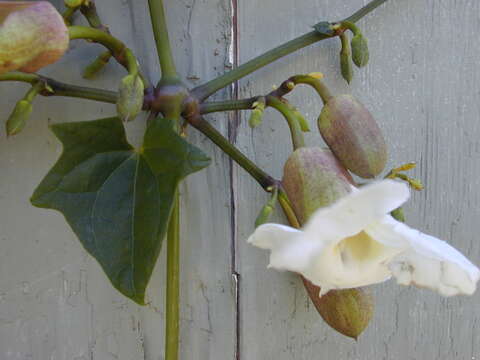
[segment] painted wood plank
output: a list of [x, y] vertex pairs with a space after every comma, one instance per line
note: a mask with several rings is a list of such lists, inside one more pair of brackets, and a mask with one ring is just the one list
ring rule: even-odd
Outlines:
[[[119, 295], [110, 285], [97, 263], [86, 254], [60, 215], [54, 212], [33, 208], [28, 199], [36, 185], [61, 153], [61, 147], [48, 129], [48, 123], [87, 120], [114, 115], [115, 106], [62, 98], [39, 98], [34, 102], [35, 113], [23, 133], [7, 140], [2, 126], [0, 142], [0, 230], [0, 349], [0, 359], [64, 360], [163, 359], [164, 312], [163, 307], [164, 281], [164, 253], [155, 271], [148, 293], [149, 306], [142, 308]], [[182, 187], [182, 286], [181, 359], [233, 358], [235, 349], [235, 298], [231, 286], [230, 180], [228, 159], [202, 137], [192, 131], [191, 140], [212, 156], [213, 164], [208, 169], [190, 178]], [[167, 0], [166, 4], [172, 33], [173, 46], [180, 72], [188, 76], [186, 83], [191, 86], [224, 71], [228, 63], [228, 51], [230, 31], [230, 3], [225, 0]], [[100, 14], [115, 35], [124, 40], [136, 53], [147, 75], [156, 83], [159, 77], [146, 0], [124, 1], [97, 1]], [[125, 70], [115, 64], [110, 64], [99, 79], [90, 82], [81, 79], [81, 69], [102, 50], [100, 46], [76, 41], [66, 57], [58, 64], [46, 69], [41, 73], [70, 83], [114, 89]], [[26, 85], [1, 83], [0, 88], [0, 118], [6, 119], [15, 102], [26, 90]], [[138, 145], [144, 128], [144, 118], [127, 125], [130, 140]], [[227, 122], [220, 116], [211, 118], [224, 132]], [[60, 8], [62, 1], [51, 1]]]
[[[476, 238], [480, 229], [478, 204], [480, 193], [478, 189], [480, 166], [478, 153], [479, 123], [479, 70], [477, 65], [480, 48], [477, 35], [480, 27], [479, 2], [470, 0], [450, 1], [443, 0], [413, 1], [389, 1], [360, 24], [369, 40], [372, 61], [365, 69], [356, 71], [352, 85], [348, 88], [340, 76], [338, 66], [339, 41], [335, 39], [322, 42], [276, 63], [240, 82], [240, 96], [245, 97], [265, 93], [292, 74], [320, 71], [325, 73], [327, 83], [335, 93], [352, 93], [368, 106], [379, 122], [390, 145], [390, 167], [409, 161], [417, 161], [419, 166], [413, 173], [424, 181], [426, 190], [413, 196], [406, 208], [408, 224], [447, 240], [466, 254], [476, 263], [480, 264], [480, 246]], [[396, 286], [393, 281], [374, 287], [377, 305], [374, 321], [356, 343], [332, 331], [321, 319], [309, 301], [301, 283], [295, 275], [266, 269], [267, 253], [246, 244], [245, 240], [252, 231], [255, 217], [267, 197], [257, 185], [241, 170], [236, 169], [235, 196], [238, 267], [241, 280], [241, 359], [475, 359], [480, 357], [478, 322], [480, 318], [479, 295], [446, 299], [427, 291]], [[312, 0], [299, 2], [275, 1], [239, 1], [239, 44], [240, 60], [245, 61], [283, 42], [310, 30], [310, 26], [321, 20], [334, 20], [347, 16], [366, 2], [358, 0], [345, 2]], [[270, 110], [264, 122], [256, 131], [249, 130], [245, 114], [238, 130], [237, 144], [262, 167], [279, 177], [291, 149], [286, 123]], [[316, 128], [316, 119], [321, 109], [320, 101], [308, 89], [300, 89], [288, 98], [307, 115], [313, 130], [307, 137], [309, 145], [321, 145]], [[276, 220], [285, 221], [281, 215]]]

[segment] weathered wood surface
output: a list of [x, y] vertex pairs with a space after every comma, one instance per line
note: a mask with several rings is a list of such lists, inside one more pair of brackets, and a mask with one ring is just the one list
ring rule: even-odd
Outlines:
[[[480, 359], [479, 296], [444, 299], [425, 290], [398, 287], [392, 281], [375, 287], [377, 303], [375, 319], [356, 344], [331, 331], [309, 303], [301, 282], [294, 275], [266, 269], [267, 253], [246, 244], [245, 239], [253, 229], [253, 219], [267, 197], [255, 183], [202, 136], [191, 129], [189, 138], [212, 156], [213, 166], [189, 179], [183, 188], [182, 286], [182, 360], [231, 359], [361, 359]], [[415, 173], [426, 185], [426, 191], [414, 195], [407, 207], [408, 224], [448, 240], [479, 265], [480, 199], [480, 147], [479, 108], [480, 4], [475, 0], [390, 1], [360, 24], [371, 44], [371, 63], [357, 73], [349, 89], [340, 78], [338, 64], [339, 41], [328, 40], [292, 55], [238, 83], [241, 98], [266, 92], [292, 74], [322, 71], [333, 91], [353, 93], [372, 110], [391, 145], [390, 167], [413, 159], [420, 164]], [[33, 189], [59, 155], [61, 147], [48, 130], [47, 123], [93, 119], [114, 114], [114, 106], [62, 98], [36, 99], [35, 114], [22, 135], [10, 139], [0, 138], [0, 360], [111, 360], [163, 359], [163, 262], [157, 267], [147, 294], [151, 305], [141, 309], [113, 291], [96, 262], [88, 256], [58, 213], [30, 207], [28, 199]], [[238, 58], [243, 62], [278, 44], [310, 30], [309, 26], [321, 20], [342, 18], [365, 3], [361, 0], [339, 1], [304, 0], [300, 2], [280, 0], [238, 1], [237, 11], [228, 0], [166, 0], [176, 58], [188, 84], [195, 85], [227, 70], [234, 14], [238, 15]], [[232, 114], [207, 118], [231, 138], [256, 162], [278, 177], [291, 148], [285, 122], [271, 111], [259, 129], [250, 130], [242, 113], [238, 127]], [[111, 30], [133, 48], [150, 78], [155, 81], [159, 77], [145, 0], [97, 0], [99, 10]], [[99, 46], [77, 42], [63, 61], [43, 73], [69, 82], [113, 89], [124, 70], [112, 63], [99, 79], [89, 83], [81, 79], [80, 71], [100, 50]], [[289, 97], [307, 116], [314, 130], [308, 137], [308, 144], [321, 144], [314, 124], [322, 106], [315, 94], [303, 87]], [[0, 84], [0, 118], [5, 119], [16, 101], [26, 89], [24, 85]], [[129, 136], [137, 142], [142, 133], [142, 120], [128, 125]], [[229, 97], [228, 88], [217, 97]], [[235, 276], [238, 272], [238, 305]]]

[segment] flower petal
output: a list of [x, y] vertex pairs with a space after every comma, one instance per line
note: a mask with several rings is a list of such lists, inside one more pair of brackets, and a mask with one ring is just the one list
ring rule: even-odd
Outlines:
[[331, 244], [336, 243], [347, 237], [358, 234], [370, 224], [374, 223], [385, 216], [408, 200], [409, 196], [409, 190], [407, 185], [393, 180], [383, 180], [357, 189], [352, 187], [352, 192], [329, 207], [320, 209], [315, 212], [305, 227], [306, 237]]
[[[375, 234], [368, 232], [379, 241], [391, 243], [396, 240], [398, 245], [403, 240], [408, 248], [389, 262], [389, 268], [399, 284], [406, 285], [412, 284], [417, 286], [430, 288], [445, 296], [450, 296], [460, 294], [472, 294], [476, 288], [476, 284], [480, 277], [480, 270], [457, 250], [444, 241], [411, 228], [404, 224], [389, 217], [376, 227], [377, 231]], [[389, 233], [389, 238], [379, 235]], [[382, 227], [383, 231], [377, 232]]]
[[287, 270], [300, 273], [309, 266], [311, 259], [318, 251], [321, 245], [310, 241], [306, 241], [303, 237], [303, 232], [294, 228], [283, 225], [269, 223], [259, 226], [247, 241], [256, 246], [263, 249], [270, 249], [271, 251], [269, 267], [272, 267], [278, 270]]

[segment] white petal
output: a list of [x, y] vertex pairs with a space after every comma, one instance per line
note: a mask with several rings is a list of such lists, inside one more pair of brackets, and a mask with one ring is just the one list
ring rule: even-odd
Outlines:
[[409, 190], [406, 184], [391, 180], [384, 180], [356, 189], [354, 188], [352, 192], [329, 207], [320, 209], [315, 212], [305, 227], [306, 237], [329, 244], [335, 243], [340, 241], [344, 238], [358, 234], [370, 224], [374, 223], [404, 203], [409, 198]]
[[[476, 288], [476, 284], [480, 277], [480, 270], [457, 250], [445, 242], [434, 237], [423, 233], [389, 217], [381, 226], [384, 234], [390, 232], [389, 238], [384, 238], [390, 245], [394, 240], [399, 244], [402, 238], [408, 248], [389, 262], [389, 268], [399, 284], [406, 285], [411, 284], [432, 289], [445, 296], [450, 296], [460, 294], [472, 294]], [[381, 242], [383, 238], [375, 237]]]
[[259, 226], [247, 241], [252, 244], [260, 248], [271, 250], [270, 261], [269, 267], [272, 267], [278, 270], [287, 270], [300, 273], [309, 266], [312, 257], [318, 251], [319, 245], [310, 241], [306, 241], [303, 237], [303, 232], [294, 228], [288, 226], [277, 224], [270, 223]]

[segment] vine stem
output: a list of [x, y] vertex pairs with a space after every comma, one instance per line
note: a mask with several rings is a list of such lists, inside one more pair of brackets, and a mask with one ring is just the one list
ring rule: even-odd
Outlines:
[[175, 64], [171, 50], [165, 13], [163, 4], [163, 0], [148, 0], [152, 25], [157, 51], [162, 73], [162, 79], [171, 78], [178, 79], [178, 73], [177, 75]]
[[167, 236], [167, 269], [166, 292], [166, 312], [165, 335], [165, 360], [177, 360], [179, 357], [179, 330], [180, 308], [180, 218], [180, 207], [179, 194], [177, 190], [175, 195], [174, 206], [169, 221]]
[[44, 82], [44, 91], [40, 91], [40, 95], [47, 96], [60, 96], [80, 98], [102, 102], [116, 104], [118, 97], [118, 93], [112, 91], [79, 86], [63, 83], [50, 78], [44, 77], [37, 74], [18, 72], [11, 72], [0, 75], [0, 81], [15, 81], [27, 83], [34, 85], [40, 82]]
[[201, 132], [220, 148], [255, 179], [261, 187], [267, 191], [271, 187], [276, 185], [278, 181], [261, 169], [249, 159], [238, 149], [232, 144], [219, 132], [211, 124], [201, 117], [193, 119], [188, 119], [189, 123], [195, 128]]
[[[273, 62], [278, 59], [307, 46], [322, 40], [336, 36], [335, 33], [331, 35], [321, 34], [316, 31], [312, 31], [275, 48], [257, 57], [234, 69], [221, 76], [214, 79], [193, 89], [192, 92], [196, 97], [202, 101], [210, 96], [217, 91], [261, 68]], [[345, 20], [353, 23], [358, 21], [371, 12], [376, 8], [388, 0], [373, 0]]]

